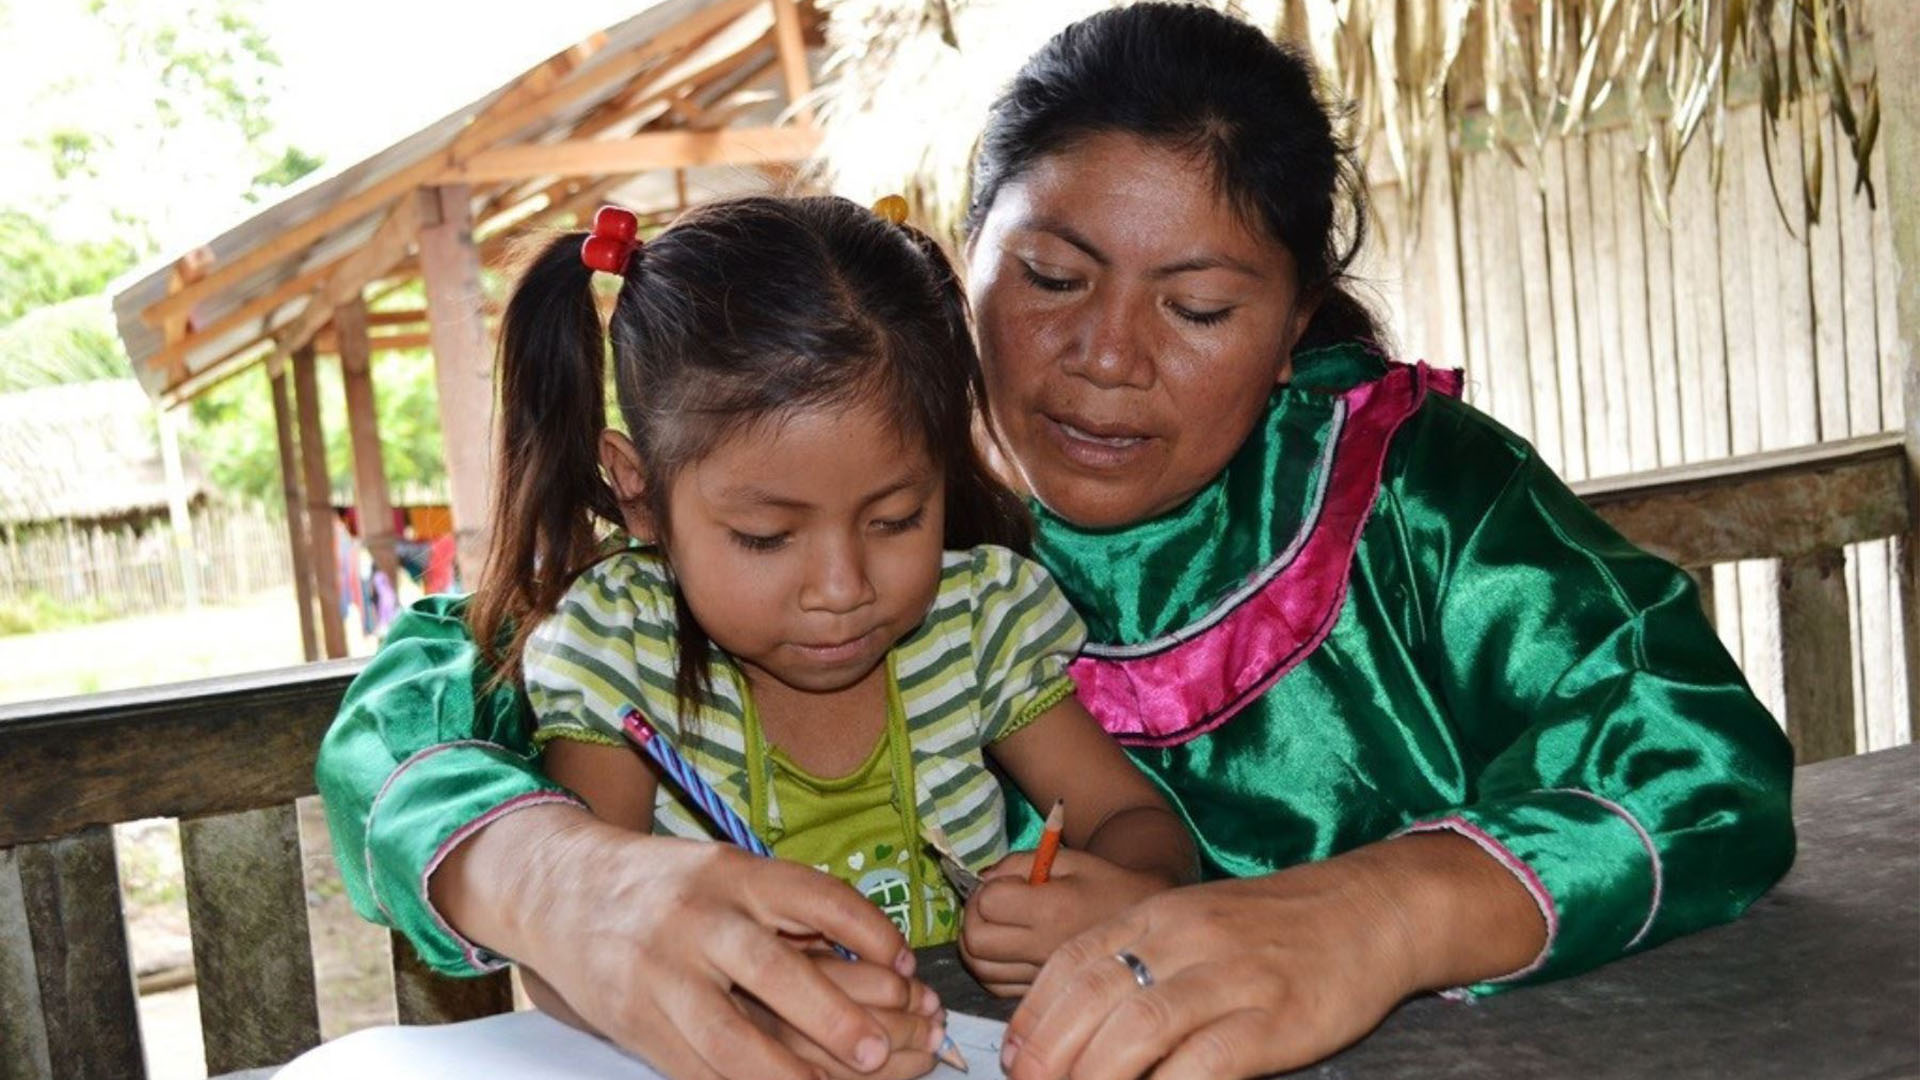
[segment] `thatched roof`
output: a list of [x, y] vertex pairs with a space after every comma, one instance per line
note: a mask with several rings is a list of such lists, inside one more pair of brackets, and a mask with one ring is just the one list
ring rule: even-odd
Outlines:
[[[169, 498], [153, 404], [137, 382], [129, 379], [66, 384], [0, 395], [0, 523], [13, 524], [66, 520], [95, 521], [164, 512]], [[196, 463], [182, 461], [188, 499], [202, 498], [208, 489]]]
[[[1230, 11], [1278, 38], [1305, 45], [1319, 65], [1330, 96], [1353, 103], [1353, 134], [1369, 161], [1369, 174], [1393, 181], [1409, 215], [1415, 214], [1434, 163], [1457, 168], [1464, 148], [1491, 145], [1532, 167], [1547, 141], [1585, 124], [1630, 126], [1642, 158], [1642, 177], [1660, 215], [1682, 153], [1719, 154], [1729, 100], [1756, 100], [1770, 146], [1775, 124], [1805, 121], [1816, 108], [1833, 110], [1844, 137], [1833, 153], [1851, 153], [1863, 178], [1878, 128], [1877, 76], [1871, 65], [1855, 63], [1869, 34], [1864, 0], [1783, 0], [1779, 3], [1681, 0], [1194, 0], [1204, 6]], [[822, 0], [831, 50], [821, 90], [823, 180], [850, 196], [906, 191], [921, 219], [950, 237], [963, 207], [967, 157], [992, 99], [1035, 46], [1072, 21], [1124, 0]], [[1817, 168], [1804, 179], [1788, 171], [1774, 178], [1779, 188], [1818, 183]], [[1809, 124], [1809, 160], [1819, 160], [1821, 126]]]

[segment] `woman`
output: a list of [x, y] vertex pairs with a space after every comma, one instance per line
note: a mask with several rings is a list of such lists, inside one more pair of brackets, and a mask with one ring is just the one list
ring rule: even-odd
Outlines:
[[[1711, 632], [1685, 574], [1630, 547], [1580, 504], [1522, 441], [1455, 399], [1452, 374], [1385, 363], [1375, 326], [1342, 286], [1365, 223], [1360, 181], [1302, 62], [1246, 26], [1204, 9], [1151, 4], [1105, 13], [1070, 27], [1037, 53], [994, 109], [983, 140], [969, 222], [970, 285], [992, 410], [1012, 472], [1032, 492], [1041, 529], [1036, 551], [1087, 618], [1094, 642], [1073, 669], [1083, 700], [1164, 790], [1198, 836], [1208, 882], [1127, 904], [1133, 884], [1065, 851], [1046, 887], [1021, 885], [1017, 856], [970, 901], [962, 948], [989, 986], [1032, 991], [1010, 1024], [1006, 1063], [1015, 1077], [1240, 1076], [1307, 1064], [1353, 1041], [1411, 993], [1558, 977], [1737, 915], [1791, 863], [1790, 749]], [[911, 955], [802, 868], [761, 866], [598, 828], [527, 761], [522, 709], [510, 689], [485, 689], [456, 607], [413, 612], [351, 693], [319, 772], [355, 899], [400, 927], [443, 970], [487, 960], [474, 941], [534, 964], [601, 1028], [681, 1076], [801, 1076], [820, 1061], [887, 1076], [897, 1035], [803, 969], [767, 928], [817, 929], [910, 974]], [[728, 874], [790, 873], [789, 903], [776, 912], [731, 903]], [[738, 986], [792, 1026], [784, 1047], [745, 1027], [723, 996]], [[1118, 911], [1049, 957], [1029, 947], [1093, 907]]]

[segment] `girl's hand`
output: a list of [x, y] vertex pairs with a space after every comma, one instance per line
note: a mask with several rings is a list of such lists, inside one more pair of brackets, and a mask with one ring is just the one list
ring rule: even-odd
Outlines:
[[822, 975], [853, 1001], [862, 1006], [886, 1029], [892, 1052], [880, 1069], [866, 1073], [852, 1071], [807, 1036], [750, 998], [743, 1002], [758, 1025], [802, 1059], [821, 1068], [826, 1076], [842, 1080], [908, 1080], [932, 1071], [935, 1052], [946, 1036], [946, 1014], [934, 990], [887, 967], [864, 961], [850, 962], [829, 951], [815, 949], [805, 953]]
[[[1307, 1066], [1361, 1038], [1412, 992], [1495, 977], [1524, 967], [1543, 947], [1546, 927], [1529, 893], [1468, 840], [1437, 835], [1398, 838], [1258, 879], [1216, 882], [1162, 893], [1065, 944], [1049, 961], [1008, 1027], [1002, 1060], [1013, 1080], [1129, 1080], [1151, 1071], [1154, 1080], [1214, 1080], [1265, 1075]], [[1151, 986], [1141, 986], [1120, 952], [1134, 955], [1151, 973]]]
[[987, 990], [1001, 996], [1018, 996], [1026, 992], [1056, 949], [1077, 935], [1116, 916], [1139, 901], [1173, 887], [1173, 881], [1151, 873], [1124, 868], [1087, 853], [1064, 848], [1059, 851], [1047, 883], [1037, 886], [1026, 884], [1034, 853], [1020, 851], [1004, 858], [983, 874], [984, 882], [967, 903], [959, 941], [963, 962]]
[[804, 866], [751, 856], [727, 845], [657, 837], [606, 824], [573, 807], [534, 807], [505, 816], [458, 845], [431, 879], [434, 904], [469, 936], [532, 967], [586, 1024], [679, 1080], [812, 1080], [818, 1069], [755, 1026], [731, 994], [735, 989], [748, 993], [856, 1076], [889, 1065], [889, 1028], [781, 935], [827, 937], [905, 978], [913, 973], [914, 956], [886, 916], [846, 885]]

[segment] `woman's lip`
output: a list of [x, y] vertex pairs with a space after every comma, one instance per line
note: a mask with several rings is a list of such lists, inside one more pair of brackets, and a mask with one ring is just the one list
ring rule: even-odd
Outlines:
[[1136, 460], [1153, 440], [1150, 436], [1133, 434], [1119, 435], [1098, 433], [1054, 416], [1043, 414], [1043, 424], [1056, 447], [1066, 458], [1085, 467], [1097, 469], [1111, 469], [1125, 466]]

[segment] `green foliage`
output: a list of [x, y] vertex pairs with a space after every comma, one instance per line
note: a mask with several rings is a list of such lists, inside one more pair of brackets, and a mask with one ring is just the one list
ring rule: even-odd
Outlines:
[[[231, 380], [194, 400], [190, 406], [193, 423], [185, 438], [216, 486], [234, 495], [276, 502], [282, 498], [277, 439], [270, 395], [264, 378], [253, 373]], [[386, 476], [394, 490], [441, 489], [445, 478], [432, 359], [422, 351], [381, 354], [372, 364], [376, 409]], [[352, 490], [351, 444], [338, 365], [322, 360], [317, 375], [330, 484], [337, 498], [348, 499]]]
[[[56, 238], [44, 220], [16, 208], [0, 208], [0, 327], [13, 322], [28, 311], [101, 292], [113, 277], [134, 264], [138, 254], [126, 238], [116, 235], [103, 240], [63, 243]], [[12, 356], [9, 350], [0, 356]]]
[[134, 377], [131, 365], [113, 328], [111, 314], [103, 297], [86, 296], [35, 309], [0, 328], [0, 393], [68, 383]]
[[117, 614], [98, 604], [74, 606], [57, 602], [43, 592], [35, 591], [22, 598], [0, 598], [0, 636], [36, 633], [115, 618]]
[[257, 204], [279, 195], [279, 189], [287, 187], [319, 168], [324, 163], [322, 158], [308, 154], [296, 147], [289, 146], [278, 159], [253, 177], [252, 186], [245, 196], [247, 202]]

